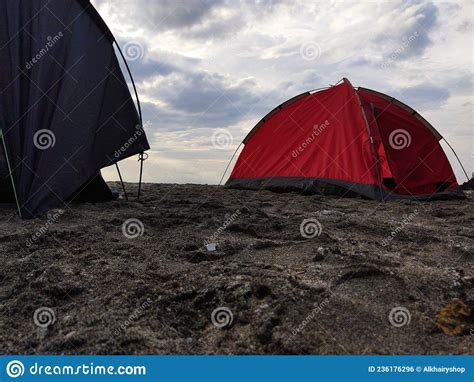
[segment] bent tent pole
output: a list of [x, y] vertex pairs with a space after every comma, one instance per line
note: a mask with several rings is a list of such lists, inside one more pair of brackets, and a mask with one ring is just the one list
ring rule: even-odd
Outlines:
[[141, 126], [143, 129], [142, 118], [142, 113], [141, 106], [139, 98], [134, 79], [127, 61], [120, 47], [120, 46], [114, 36], [113, 35], [113, 39], [121, 56], [123, 61], [125, 64], [127, 71], [132, 82], [132, 84], [137, 102], [137, 104], [139, 116]]
[[[139, 116], [141, 129], [143, 129], [143, 122], [141, 106], [135, 82], [129, 66], [127, 61], [122, 51], [118, 42], [112, 34], [112, 36], [114, 41], [119, 52], [126, 67], [128, 73], [131, 80], [135, 95], [137, 101], [137, 105]], [[139, 154], [140, 168], [139, 183], [138, 188], [137, 199], [140, 200], [141, 185], [142, 181], [143, 165], [144, 160], [146, 160], [143, 155], [143, 152]]]
[[470, 179], [464, 167], [457, 154], [453, 148], [445, 138], [443, 136], [442, 140], [443, 139], [452, 151], [459, 163], [467, 179], [468, 182]]
[[242, 141], [234, 152], [230, 160], [227, 165], [223, 174], [220, 180], [219, 185], [220, 186], [226, 174], [228, 169], [234, 158], [237, 152], [243, 143]]
[[[136, 99], [139, 116], [139, 120], [141, 129], [143, 129], [143, 123], [142, 112], [139, 98], [134, 79], [127, 61], [125, 57], [117, 40], [110, 29], [111, 28], [107, 28], [109, 33], [119, 52], [126, 67], [128, 73], [131, 80], [135, 95]], [[142, 152], [139, 156], [139, 160], [141, 160], [141, 168], [143, 168], [143, 157]], [[138, 200], [140, 195], [141, 181], [141, 173], [140, 175], [138, 198]], [[124, 185], [121, 179], [121, 181], [125, 196], [128, 202], [128, 198], [126, 194]], [[120, 178], [121, 178], [120, 171], [116, 162], [117, 169], [119, 173]]]
[[17, 193], [13, 176], [8, 155], [6, 144], [5, 140], [4, 139], [3, 132], [0, 128], [0, 139], [2, 142], [6, 161], [10, 178], [15, 198], [15, 200], [18, 211], [20, 218], [22, 217], [21, 212], [19, 201]]

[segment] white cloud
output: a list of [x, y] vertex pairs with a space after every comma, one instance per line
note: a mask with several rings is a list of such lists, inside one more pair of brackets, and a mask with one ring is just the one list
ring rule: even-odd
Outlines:
[[[209, 141], [214, 129], [227, 128], [234, 136], [234, 149], [259, 119], [275, 106], [301, 92], [335, 83], [346, 75], [355, 86], [372, 88], [396, 97], [412, 106], [433, 124], [457, 150], [466, 167], [473, 168], [472, 124], [473, 94], [472, 2], [468, 1], [429, 2], [401, 0], [385, 1], [303, 1], [285, 2], [266, 0], [179, 1], [167, 0], [155, 1], [95, 0], [94, 4], [121, 42], [136, 41], [144, 46], [144, 58], [130, 63], [142, 98], [152, 148], [145, 179], [154, 182], [217, 182], [234, 150], [214, 150]], [[301, 58], [300, 48], [306, 42], [315, 43], [319, 50], [314, 61]], [[124, 172], [127, 179], [135, 175], [127, 164]], [[115, 176], [107, 170], [107, 176]]]

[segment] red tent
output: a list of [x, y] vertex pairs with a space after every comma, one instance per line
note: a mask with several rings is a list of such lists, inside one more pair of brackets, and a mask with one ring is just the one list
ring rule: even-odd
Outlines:
[[408, 106], [387, 95], [361, 87], [355, 89], [346, 78], [341, 84], [316, 92], [307, 92], [290, 99], [267, 114], [251, 131], [243, 141], [245, 145], [226, 185], [233, 188], [254, 189], [269, 189], [277, 191], [297, 190], [312, 193], [348, 195], [356, 194], [378, 200], [401, 198], [425, 199], [463, 197], [449, 162], [439, 142], [442, 138], [432, 125]]

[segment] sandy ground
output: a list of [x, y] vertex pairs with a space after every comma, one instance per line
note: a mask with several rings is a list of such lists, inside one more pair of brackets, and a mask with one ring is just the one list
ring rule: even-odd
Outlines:
[[[420, 354], [474, 353], [474, 250], [474, 193], [464, 201], [421, 203], [407, 201], [383, 203], [365, 200], [262, 192], [227, 190], [213, 186], [145, 184], [142, 201], [73, 205], [44, 219], [22, 221], [14, 216], [14, 206], [0, 205], [0, 353], [32, 353], [245, 354]], [[209, 253], [203, 244], [207, 240], [217, 243], [217, 250]], [[311, 218], [302, 233], [301, 222]]]

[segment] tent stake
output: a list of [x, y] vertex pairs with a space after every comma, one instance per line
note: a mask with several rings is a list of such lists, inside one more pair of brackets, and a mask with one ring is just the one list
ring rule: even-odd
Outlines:
[[470, 179], [464, 167], [457, 154], [453, 148], [445, 138], [443, 136], [443, 139], [447, 144], [450, 148], [454, 154], [460, 165], [467, 179], [468, 182]]
[[122, 187], [124, 194], [125, 200], [128, 201], [128, 196], [126, 190], [121, 174], [119, 167], [117, 163], [115, 163], [118, 173]]
[[[142, 152], [142, 153], [139, 154], [140, 168], [139, 177], [139, 181], [137, 197], [138, 201], [140, 198], [142, 181], [143, 169], [143, 162], [148, 158], [148, 154]], [[146, 157], [143, 156], [146, 155]]]
[[21, 212], [19, 201], [17, 194], [13, 176], [11, 169], [10, 163], [7, 151], [6, 142], [5, 142], [2, 130], [0, 128], [0, 138], [2, 141], [6, 161], [13, 190], [15, 198], [16, 204], [20, 218], [22, 217]]

